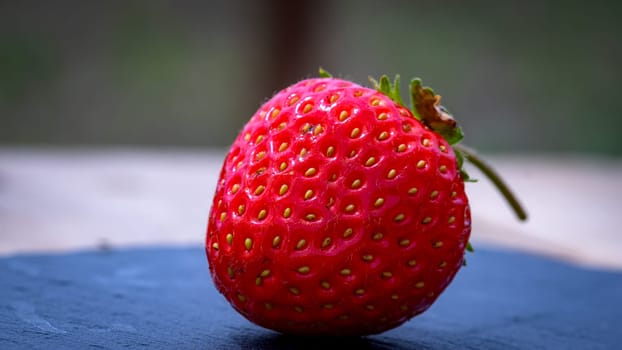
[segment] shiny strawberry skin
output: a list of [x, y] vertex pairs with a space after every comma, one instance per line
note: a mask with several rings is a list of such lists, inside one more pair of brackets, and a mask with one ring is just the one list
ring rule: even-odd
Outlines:
[[277, 93], [256, 112], [235, 140], [224, 162], [210, 212], [205, 246], [212, 277], [217, 288], [237, 311], [256, 324], [285, 333], [316, 335], [359, 335], [379, 333], [397, 326], [429, 308], [459, 270], [471, 229], [468, 199], [452, 147], [440, 136], [415, 119], [410, 111], [376, 90], [335, 78], [316, 78], [302, 81]]

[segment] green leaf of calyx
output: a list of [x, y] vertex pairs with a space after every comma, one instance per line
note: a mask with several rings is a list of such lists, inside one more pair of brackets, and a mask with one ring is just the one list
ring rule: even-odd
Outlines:
[[460, 127], [458, 127], [456, 121], [446, 108], [440, 104], [441, 96], [434, 93], [432, 89], [428, 87], [423, 87], [419, 78], [416, 78], [411, 81], [410, 88], [410, 94], [413, 113], [416, 117], [433, 130], [443, 136], [450, 145], [456, 144], [462, 140], [464, 136]]
[[475, 252], [474, 251], [474, 249], [471, 243], [469, 242], [467, 242], [466, 248], [466, 252], [467, 251], [471, 253]]
[[325, 70], [321, 67], [319, 67], [319, 76], [323, 78], [331, 78], [333, 77], [332, 74]]
[[387, 75], [383, 75], [380, 77], [380, 81], [376, 81], [373, 77], [369, 77], [369, 79], [375, 89], [387, 96], [396, 103], [400, 105], [404, 105], [403, 104], [399, 87], [400, 83], [400, 76], [396, 75], [393, 84], [390, 80]]

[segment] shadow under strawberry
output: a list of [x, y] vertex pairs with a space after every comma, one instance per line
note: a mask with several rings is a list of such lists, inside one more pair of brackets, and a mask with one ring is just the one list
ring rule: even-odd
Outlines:
[[240, 348], [253, 349], [274, 349], [278, 350], [285, 349], [347, 349], [375, 350], [394, 349], [411, 349], [415, 350], [424, 349], [431, 349], [430, 347], [422, 344], [411, 343], [405, 344], [398, 341], [392, 341], [385, 336], [342, 337], [334, 336], [313, 337], [311, 336], [298, 336], [269, 332], [255, 332], [249, 329], [239, 332], [233, 337], [232, 342]]

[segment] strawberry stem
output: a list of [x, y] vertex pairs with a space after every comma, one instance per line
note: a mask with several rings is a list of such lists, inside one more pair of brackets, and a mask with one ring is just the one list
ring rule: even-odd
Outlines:
[[467, 160], [481, 171], [495, 186], [499, 190], [520, 220], [524, 222], [527, 218], [527, 214], [523, 207], [508, 186], [496, 172], [487, 164], [471, 149], [463, 145], [453, 145], [454, 149], [462, 154]]

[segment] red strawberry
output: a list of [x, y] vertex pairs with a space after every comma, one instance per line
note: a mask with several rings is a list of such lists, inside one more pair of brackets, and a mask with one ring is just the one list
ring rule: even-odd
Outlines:
[[451, 144], [460, 140], [461, 134], [454, 121], [438, 103], [439, 97], [413, 80], [414, 114], [401, 104], [397, 80], [394, 87], [384, 76], [373, 90], [341, 79], [326, 77], [301, 81], [277, 93], [256, 112], [234, 142], [224, 162], [210, 214], [206, 242], [210, 271], [216, 286], [237, 311], [256, 324], [285, 333], [303, 334], [358, 335], [378, 333], [397, 326], [429, 308], [451, 281], [462, 264], [471, 229], [471, 222], [461, 163]]

